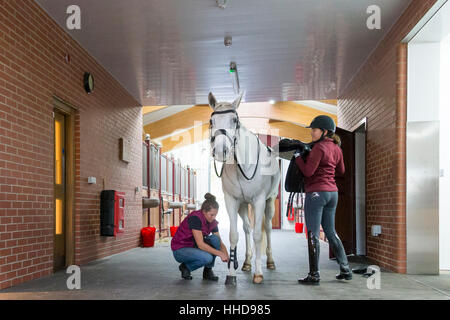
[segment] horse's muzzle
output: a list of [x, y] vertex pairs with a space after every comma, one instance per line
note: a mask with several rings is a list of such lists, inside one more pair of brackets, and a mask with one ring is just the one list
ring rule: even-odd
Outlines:
[[224, 146], [223, 151], [221, 154], [222, 154], [222, 159], [218, 159], [216, 158], [217, 152], [216, 154], [216, 149], [215, 146], [212, 150], [212, 156], [215, 160], [223, 162], [225, 162], [229, 154], [229, 153], [228, 149]]

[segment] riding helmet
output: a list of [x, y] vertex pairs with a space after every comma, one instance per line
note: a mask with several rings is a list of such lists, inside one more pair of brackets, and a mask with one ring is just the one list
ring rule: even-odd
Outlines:
[[317, 128], [330, 131], [334, 133], [336, 130], [336, 126], [334, 120], [330, 117], [326, 115], [320, 115], [316, 117], [315, 117], [311, 123], [307, 128]]

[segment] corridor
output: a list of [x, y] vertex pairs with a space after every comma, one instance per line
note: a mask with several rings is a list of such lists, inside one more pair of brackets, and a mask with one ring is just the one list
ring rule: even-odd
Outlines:
[[[437, 276], [415, 276], [398, 274], [381, 270], [381, 289], [367, 289], [367, 279], [356, 273], [352, 281], [340, 281], [333, 278], [338, 271], [336, 262], [328, 259], [328, 245], [321, 241], [321, 284], [317, 287], [297, 285], [297, 277], [305, 275], [308, 269], [307, 246], [304, 234], [296, 234], [291, 231], [273, 230], [273, 253], [277, 269], [271, 272], [264, 267], [264, 283], [260, 285], [252, 284], [252, 274], [243, 272], [239, 269], [237, 273], [237, 287], [229, 287], [224, 285], [227, 269], [226, 264], [216, 259], [215, 273], [220, 276], [218, 283], [202, 280], [202, 268], [192, 272], [193, 279], [189, 281], [181, 279], [177, 264], [173, 258], [168, 242], [156, 243], [154, 248], [137, 248], [89, 263], [81, 267], [81, 290], [68, 290], [66, 284], [69, 275], [63, 271], [0, 291], [0, 300], [5, 299], [71, 299], [94, 300], [112, 299], [187, 300], [341, 300], [419, 299], [450, 300], [450, 273]], [[238, 257], [241, 267], [245, 248], [244, 234], [241, 229], [238, 253]], [[228, 231], [221, 232], [224, 242], [228, 245], [227, 237]], [[359, 265], [349, 257], [352, 267]]]

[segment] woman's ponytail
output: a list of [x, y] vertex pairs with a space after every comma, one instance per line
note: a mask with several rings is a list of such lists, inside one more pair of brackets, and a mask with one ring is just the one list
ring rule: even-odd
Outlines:
[[202, 203], [201, 210], [207, 212], [211, 210], [212, 208], [217, 209], [219, 208], [219, 205], [217, 201], [215, 196], [209, 193], [206, 193], [204, 197], [205, 199], [206, 200]]
[[335, 133], [330, 131], [329, 133], [328, 131], [327, 137], [331, 138], [335, 144], [338, 144], [336, 145], [341, 146], [341, 140], [339, 136]]

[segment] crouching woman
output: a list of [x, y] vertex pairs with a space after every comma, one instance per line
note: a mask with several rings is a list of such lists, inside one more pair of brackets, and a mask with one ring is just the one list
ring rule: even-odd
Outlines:
[[204, 267], [203, 274], [203, 278], [209, 280], [217, 281], [218, 277], [214, 275], [213, 269], [216, 256], [219, 256], [223, 262], [228, 262], [229, 256], [226, 248], [221, 240], [218, 228], [218, 223], [215, 219], [218, 212], [219, 205], [216, 201], [214, 196], [207, 192], [200, 210], [194, 211], [185, 218], [180, 225], [171, 242], [171, 247], [175, 260], [180, 263], [179, 269], [182, 277], [187, 280], [192, 280], [191, 272], [201, 267]]

